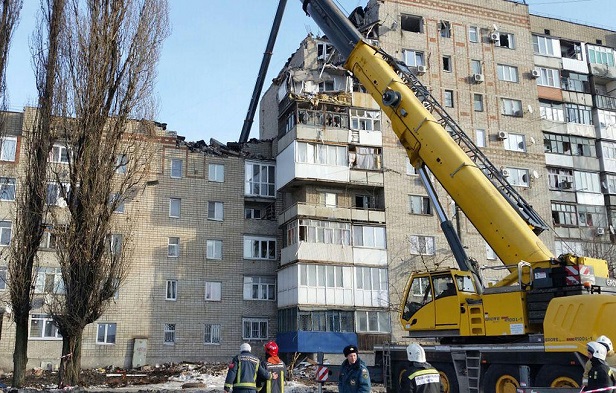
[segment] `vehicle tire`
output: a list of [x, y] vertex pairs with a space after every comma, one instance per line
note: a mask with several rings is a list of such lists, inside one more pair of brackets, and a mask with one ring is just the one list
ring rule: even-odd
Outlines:
[[534, 385], [538, 387], [581, 387], [582, 370], [580, 368], [572, 367], [567, 367], [552, 365], [543, 365], [537, 374]]
[[431, 365], [437, 369], [440, 375], [441, 382], [443, 389], [443, 393], [459, 393], [459, 386], [455, 370], [452, 364], [446, 363], [435, 363]]
[[393, 365], [392, 382], [392, 388], [394, 392], [401, 392], [401, 379], [403, 375], [407, 370], [408, 362], [404, 361], [401, 361]]
[[492, 364], [488, 369], [483, 377], [483, 382], [480, 383], [483, 387], [483, 393], [516, 393], [517, 388], [520, 386], [519, 366], [511, 365]]

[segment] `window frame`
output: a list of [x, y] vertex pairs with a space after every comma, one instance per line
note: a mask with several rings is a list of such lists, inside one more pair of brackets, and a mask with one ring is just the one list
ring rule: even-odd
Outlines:
[[167, 279], [166, 282], [165, 300], [168, 301], [177, 301], [178, 297], [178, 280], [172, 279]]
[[181, 179], [183, 176], [183, 166], [184, 161], [182, 159], [176, 158], [171, 158], [170, 161], [170, 178], [175, 179]]
[[[181, 198], [170, 197], [169, 200], [169, 218], [181, 218]], [[176, 213], [177, 210], [177, 215]]]
[[[97, 323], [97, 328], [96, 345], [116, 345], [117, 329], [117, 323], [109, 322], [105, 322], [103, 323]], [[101, 328], [105, 329], [104, 330], [102, 336], [104, 337], [101, 342]], [[112, 328], [112, 333], [110, 333], [110, 328]]]
[[7, 162], [15, 162], [17, 157], [17, 137], [9, 136], [0, 137], [0, 161]]
[[206, 259], [211, 260], [223, 260], [223, 241], [218, 239], [206, 239]]
[[209, 164], [208, 165], [208, 181], [215, 182], [223, 183], [225, 179], [225, 172], [224, 174], [225, 164], [211, 163]]
[[497, 75], [499, 80], [502, 81], [514, 83], [519, 83], [519, 76], [518, 67], [505, 64], [497, 64]]
[[221, 338], [222, 324], [210, 324], [206, 323], [204, 326], [204, 345], [219, 345], [221, 342]]
[[168, 237], [168, 252], [167, 257], [172, 258], [178, 258], [180, 254], [180, 238], [178, 237]]
[[244, 276], [243, 285], [243, 299], [249, 301], [277, 301], [277, 286], [276, 277], [272, 276]]
[[222, 301], [222, 282], [218, 281], [205, 281], [204, 286], [204, 301], [209, 302], [218, 302]]
[[[268, 336], [269, 326], [269, 320], [265, 318], [244, 317], [242, 320], [242, 340], [263, 341], [267, 340]], [[247, 326], [248, 323], [251, 326]]]

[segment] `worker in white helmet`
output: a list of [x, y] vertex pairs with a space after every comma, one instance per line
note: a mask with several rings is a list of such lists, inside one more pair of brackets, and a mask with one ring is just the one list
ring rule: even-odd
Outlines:
[[[607, 349], [607, 354], [605, 360], [607, 364], [611, 367], [616, 368], [616, 358], [612, 342], [607, 336], [601, 335], [594, 341], [601, 344]], [[583, 376], [582, 381], [582, 385], [586, 386], [588, 382], [588, 374], [592, 366], [590, 359], [585, 363]]]
[[409, 365], [400, 378], [400, 393], [438, 393], [442, 392], [439, 372], [426, 362], [425, 353], [424, 349], [418, 343], [413, 343], [407, 346], [407, 356]]
[[607, 353], [607, 349], [605, 345], [597, 342], [588, 342], [587, 347], [588, 355], [591, 363], [591, 367], [588, 373], [588, 381], [583, 390], [586, 391], [616, 386], [616, 376], [605, 361]]

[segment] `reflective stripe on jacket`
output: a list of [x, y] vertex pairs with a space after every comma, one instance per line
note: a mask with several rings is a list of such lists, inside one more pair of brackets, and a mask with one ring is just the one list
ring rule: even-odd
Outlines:
[[263, 380], [267, 380], [271, 379], [271, 374], [264, 367], [260, 360], [255, 356], [247, 352], [241, 352], [238, 356], [234, 357], [232, 361], [229, 365], [227, 376], [225, 380], [224, 390], [228, 392], [230, 389], [236, 390], [251, 391], [256, 392], [256, 382], [258, 377]]

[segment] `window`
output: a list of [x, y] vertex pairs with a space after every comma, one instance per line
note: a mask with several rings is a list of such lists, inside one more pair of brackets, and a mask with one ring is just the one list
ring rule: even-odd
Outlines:
[[47, 188], [46, 203], [51, 206], [66, 207], [66, 196], [68, 196], [70, 185], [66, 183], [61, 183], [51, 182], [47, 184]]
[[15, 178], [0, 177], [0, 200], [5, 201], [15, 201], [15, 184], [16, 182]]
[[297, 316], [298, 320], [298, 330], [307, 331], [318, 331], [341, 332], [353, 332], [353, 312], [330, 310], [325, 311], [299, 311]]
[[565, 70], [560, 70], [561, 78], [561, 88], [564, 90], [580, 92], [585, 93], [589, 93], [591, 92], [589, 80], [589, 76], [584, 74], [580, 74]]
[[599, 109], [597, 112], [600, 128], [604, 130], [608, 128], [616, 128], [616, 112], [613, 112]]
[[2, 137], [0, 140], [0, 161], [11, 161], [11, 162], [15, 161], [16, 157], [17, 137]]
[[245, 236], [244, 239], [244, 259], [261, 259], [276, 260], [276, 240], [272, 238], [261, 237]]
[[454, 94], [452, 90], [445, 90], [444, 93], [444, 106], [446, 107], [453, 108], [454, 106]]
[[336, 193], [326, 192], [320, 192], [319, 195], [319, 204], [323, 206], [332, 207], [336, 207], [337, 205], [337, 195]]
[[614, 50], [610, 48], [596, 46], [592, 45], [588, 45], [588, 49], [589, 63], [596, 64], [601, 64], [613, 67], [615, 66], [614, 55]]
[[168, 240], [168, 257], [172, 257], [176, 258], [179, 257], [179, 253], [180, 239], [179, 237], [169, 237]]
[[224, 217], [224, 206], [223, 202], [215, 201], [208, 201], [208, 219], [211, 220], [222, 221]]
[[520, 134], [509, 133], [507, 138], [503, 140], [505, 149], [510, 151], [525, 152], [526, 150], [525, 139], [525, 135]]
[[116, 323], [97, 323], [97, 335], [96, 344], [115, 344], [116, 340]]
[[320, 61], [325, 61], [329, 60], [334, 51], [334, 47], [331, 44], [323, 42], [317, 42], [317, 59]]
[[545, 152], [549, 153], [591, 157], [596, 157], [596, 147], [593, 139], [574, 136], [544, 133], [544, 142]]
[[529, 187], [529, 171], [526, 169], [507, 167], [504, 171], [506, 173], [507, 181], [513, 186]]
[[172, 178], [180, 178], [182, 177], [183, 169], [183, 160], [179, 159], [171, 159], [171, 163], [170, 176]]
[[58, 293], [59, 294], [64, 293], [64, 286], [61, 272], [60, 268], [43, 267], [39, 267], [36, 272], [34, 284], [34, 292], [38, 294], [43, 294], [47, 293], [52, 294]]
[[336, 90], [335, 85], [335, 80], [328, 80], [320, 82], [319, 81], [318, 88], [319, 92], [330, 92]]
[[30, 316], [30, 320], [29, 339], [61, 339], [62, 337], [59, 332], [58, 329], [51, 316], [44, 314], [33, 314]]
[[578, 205], [577, 208], [578, 212], [579, 226], [584, 227], [604, 227], [607, 222], [607, 217], [606, 212], [604, 206], [586, 205]]
[[298, 142], [297, 145], [296, 162], [301, 163], [305, 163], [327, 165], [348, 167], [348, 152], [346, 146], [339, 146]]
[[7, 246], [10, 244], [12, 231], [12, 223], [9, 221], [0, 221], [0, 246]]
[[[354, 207], [360, 209], [366, 209], [375, 208], [376, 206], [376, 202], [375, 197], [371, 195], [358, 194], [354, 196]], [[410, 161], [409, 164], [410, 166]]]
[[243, 324], [243, 331], [242, 338], [245, 340], [264, 340], [268, 338], [268, 320], [259, 318], [243, 318], [242, 322]]
[[50, 225], [45, 224], [45, 226], [40, 246], [43, 249], [55, 249], [57, 246], [57, 237], [52, 226]]
[[562, 103], [560, 103], [545, 101], [540, 100], [539, 104], [540, 106], [540, 117], [543, 119], [556, 122], [564, 122], [564, 107]]
[[574, 181], [573, 170], [569, 169], [559, 168], [548, 168], [548, 178], [549, 188], [555, 190], [561, 190], [565, 191], [574, 189]]
[[435, 255], [435, 246], [434, 237], [429, 236], [411, 235], [410, 238], [410, 250], [411, 254], [416, 255]]
[[390, 317], [388, 312], [378, 311], [357, 311], [356, 314], [357, 327], [357, 332], [390, 332]]
[[577, 226], [577, 216], [576, 209], [575, 205], [568, 204], [555, 202], [552, 202], [551, 206], [552, 214], [552, 218], [554, 225], [559, 226]]
[[204, 343], [207, 344], [219, 344], [220, 342], [221, 329], [221, 325], [219, 324], [205, 324], [204, 335]]
[[386, 307], [389, 305], [387, 268], [355, 267], [355, 286], [356, 306], [375, 306]]
[[510, 33], [497, 33], [499, 38], [495, 41], [495, 45], [501, 47], [505, 47], [510, 49], [514, 49], [515, 47], [515, 39], [514, 34]]
[[181, 204], [181, 199], [179, 198], [170, 198], [169, 201], [169, 217], [174, 218], [180, 218]]
[[497, 69], [498, 79], [502, 81], [515, 82], [517, 83], [519, 81], [518, 74], [518, 68], [513, 66], [498, 64]]
[[532, 37], [534, 53], [540, 55], [551, 56], [555, 56], [556, 54], [554, 50], [555, 44], [554, 40], [550, 38], [546, 37], [533, 35]]
[[275, 165], [258, 163], [246, 162], [245, 183], [245, 191], [246, 195], [258, 196], [275, 197]]
[[568, 122], [582, 124], [591, 125], [593, 124], [592, 115], [592, 108], [588, 106], [581, 105], [570, 103], [564, 103], [565, 107], [566, 121]]
[[409, 213], [412, 214], [424, 215], [428, 215], [432, 214], [431, 209], [430, 199], [426, 196], [414, 195], [409, 195]]
[[522, 104], [520, 100], [502, 98], [502, 114], [505, 115], [518, 117], [522, 117]]
[[401, 14], [401, 29], [404, 31], [414, 32], [419, 33], [423, 33], [423, 18], [420, 16]]
[[113, 211], [115, 213], [124, 213], [125, 211], [125, 206], [123, 198], [122, 200], [122, 195], [119, 193], [111, 193], [109, 198], [109, 202], [110, 206], [115, 206]]
[[287, 225], [286, 234], [286, 246], [300, 242], [331, 244], [350, 245], [350, 238], [351, 228], [350, 223], [308, 219], [301, 219], [298, 221], [293, 221]]
[[539, 77], [537, 80], [537, 84], [541, 86], [545, 86], [549, 87], [560, 88], [560, 79], [559, 70], [540, 67], [537, 67], [536, 70], [539, 71]]
[[209, 164], [208, 167], [208, 179], [209, 181], [218, 182], [224, 182], [224, 165], [220, 164]]
[[110, 255], [114, 256], [118, 256], [121, 255], [122, 249], [123, 239], [123, 235], [121, 234], [111, 234], [108, 238]]
[[167, 345], [172, 345], [175, 343], [176, 339], [176, 324], [164, 324], [164, 334], [163, 343]]
[[469, 26], [468, 31], [468, 37], [469, 41], [475, 43], [479, 42], [479, 30], [477, 26]]
[[356, 247], [362, 247], [382, 249], [386, 248], [385, 232], [385, 228], [383, 227], [364, 226], [354, 225], [353, 228], [353, 245]]
[[483, 112], [484, 110], [483, 94], [474, 93], [473, 96], [473, 107], [474, 111], [479, 112]]
[[486, 131], [483, 129], [476, 129], [475, 132], [475, 144], [479, 147], [485, 147], [486, 145]]
[[600, 194], [601, 192], [599, 173], [588, 172], [574, 171], [574, 182], [576, 186], [576, 191], [582, 191], [586, 193], [595, 193]]
[[381, 111], [368, 110], [360, 109], [350, 109], [351, 129], [357, 130], [368, 131], [381, 131]]
[[440, 37], [445, 38], [451, 38], [451, 23], [448, 21], [440, 21], [438, 25], [438, 29], [440, 32]]
[[50, 153], [49, 157], [49, 161], [53, 163], [60, 163], [67, 164], [69, 161], [69, 149], [64, 145], [58, 144], [54, 144]]
[[[300, 286], [304, 287], [321, 288], [344, 288], [345, 278], [344, 270], [342, 266], [329, 266], [309, 264], [311, 265], [301, 264], [299, 266]], [[352, 277], [348, 277], [349, 281]]]
[[262, 210], [257, 208], [245, 208], [245, 218], [248, 219], [261, 219], [263, 216]]
[[349, 146], [349, 167], [355, 169], [376, 170], [381, 169], [382, 155], [381, 148], [373, 147]]
[[244, 300], [276, 300], [276, 277], [271, 277], [248, 276], [244, 278], [244, 285], [243, 296]]
[[205, 284], [205, 300], [208, 301], [221, 301], [222, 282], [214, 282], [206, 281]]
[[490, 246], [490, 245], [486, 243], [485, 245], [486, 247], [486, 259], [491, 260], [496, 260], [497, 258], [497, 256], [495, 252]]
[[6, 289], [7, 279], [7, 269], [9, 269], [5, 266], [0, 266], [0, 290], [4, 290]]
[[403, 60], [406, 65], [410, 67], [414, 67], [421, 66], [425, 65], [424, 56], [424, 52], [412, 50], [404, 49], [403, 52]]
[[177, 300], [177, 280], [166, 280], [166, 296], [165, 300], [171, 300], [173, 301]]
[[121, 154], [116, 157], [116, 173], [123, 174], [125, 174], [127, 171], [128, 160], [128, 156], [125, 154]]
[[483, 74], [482, 65], [480, 60], [471, 60], [471, 73], [474, 74]]
[[222, 240], [214, 240], [210, 239], [206, 241], [206, 258], [209, 259], [221, 260], [222, 258], [222, 244], [223, 244]]
[[453, 69], [452, 60], [451, 56], [443, 56], [442, 59], [442, 65], [443, 71], [448, 72], [452, 72]]

